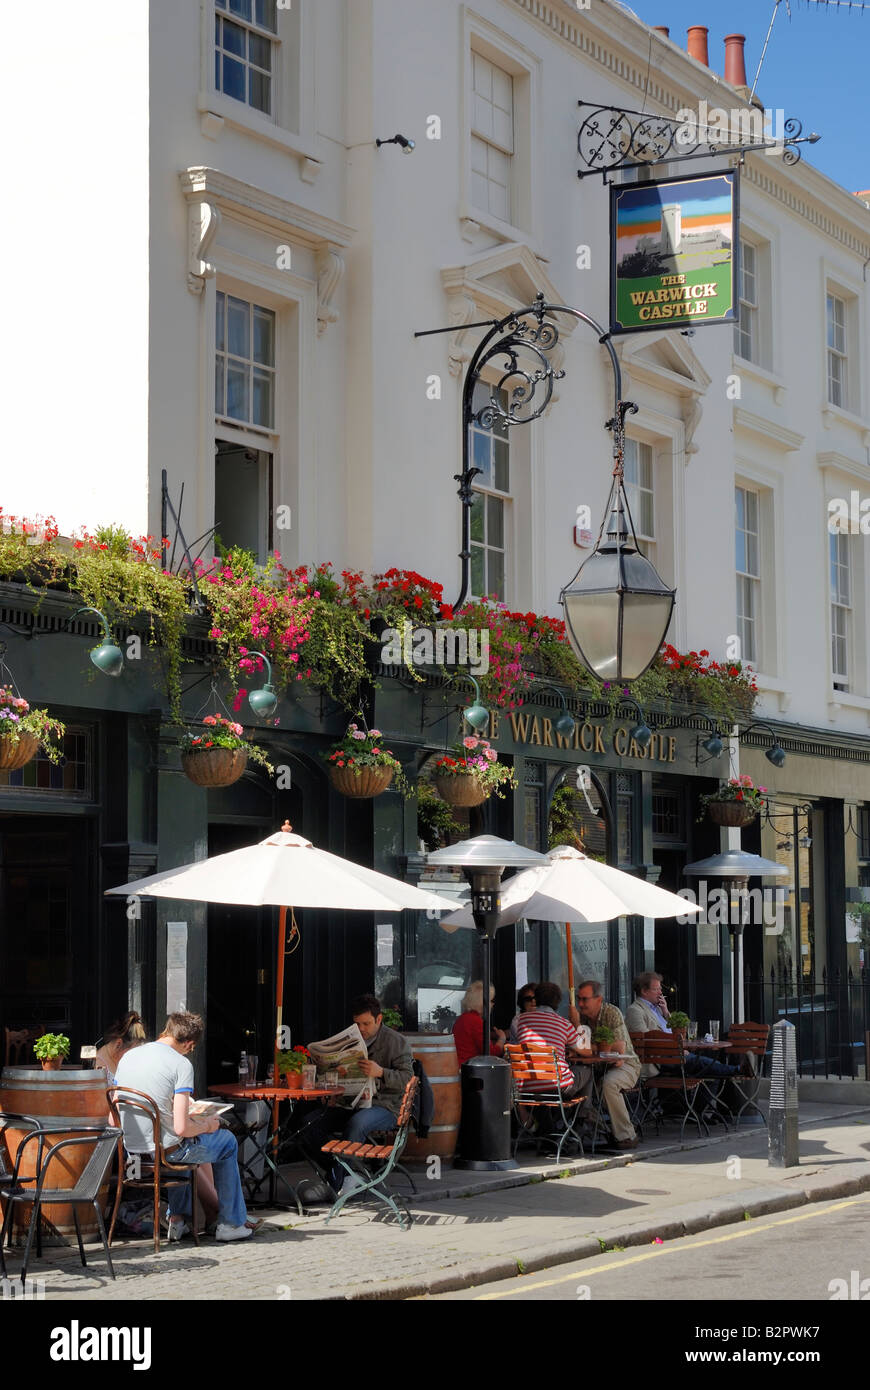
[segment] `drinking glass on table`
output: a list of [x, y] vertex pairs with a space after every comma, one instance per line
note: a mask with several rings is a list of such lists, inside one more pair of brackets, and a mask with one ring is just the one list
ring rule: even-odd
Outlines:
[[248, 1054], [248, 1086], [253, 1087], [257, 1085], [257, 1079], [259, 1059], [257, 1055]]
[[708, 1027], [709, 1032], [712, 1036], [714, 1042], [719, 1042], [720, 1026], [720, 1020], [710, 1020]]
[[698, 1025], [697, 1021], [690, 1021], [688, 1025], [688, 1033], [687, 1031], [688, 1041], [694, 1041], [697, 1039]]
[[316, 1084], [316, 1065], [303, 1065], [302, 1069], [303, 1085], [304, 1088], [314, 1088]]

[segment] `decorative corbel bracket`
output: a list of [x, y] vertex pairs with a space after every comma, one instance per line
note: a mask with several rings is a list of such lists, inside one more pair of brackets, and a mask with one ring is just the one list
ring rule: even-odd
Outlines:
[[464, 346], [465, 326], [479, 316], [478, 307], [474, 299], [468, 295], [460, 293], [450, 293], [449, 298], [449, 324], [455, 328], [448, 341], [448, 367], [450, 375], [456, 377], [460, 376], [471, 355], [470, 351]]
[[318, 336], [322, 335], [328, 325], [337, 321], [339, 317], [338, 311], [332, 307], [332, 302], [345, 270], [345, 262], [343, 257], [335, 247], [326, 247], [318, 252], [316, 263], [317, 275], [317, 330]]
[[187, 287], [192, 294], [199, 295], [203, 292], [206, 280], [213, 277], [217, 271], [215, 265], [208, 261], [207, 256], [221, 223], [221, 213], [215, 203], [205, 200], [190, 202], [188, 210], [188, 264]]

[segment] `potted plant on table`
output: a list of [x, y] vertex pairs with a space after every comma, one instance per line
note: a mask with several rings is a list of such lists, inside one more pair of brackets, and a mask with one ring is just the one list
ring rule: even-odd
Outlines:
[[434, 779], [439, 795], [448, 803], [459, 806], [477, 806], [493, 794], [503, 797], [509, 787], [514, 788], [518, 786], [514, 771], [498, 761], [498, 753], [485, 738], [469, 734], [456, 743], [449, 752], [435, 762]]
[[408, 786], [399, 761], [388, 748], [383, 746], [383, 735], [379, 729], [364, 730], [354, 722], [349, 724], [343, 738], [335, 744], [326, 756], [330, 781], [339, 793], [351, 799], [371, 799], [381, 794], [395, 781], [396, 788], [406, 795]]
[[668, 1018], [668, 1024], [671, 1030], [672, 1034], [679, 1034], [685, 1039], [688, 1029], [690, 1020], [688, 1015], [684, 1012], [680, 1011], [671, 1011]]
[[222, 787], [232, 785], [242, 776], [250, 759], [260, 764], [269, 772], [274, 769], [263, 750], [245, 738], [242, 725], [218, 714], [206, 716], [202, 722], [202, 729], [188, 728], [180, 738], [182, 769], [189, 780], [202, 787]]
[[721, 826], [742, 827], [751, 824], [766, 804], [767, 788], [755, 786], [751, 777], [746, 773], [720, 786], [716, 792], [700, 797], [702, 812], [706, 810], [713, 822]]
[[0, 686], [0, 771], [12, 771], [20, 769], [33, 758], [40, 746], [51, 761], [58, 762], [62, 752], [62, 739], [65, 732], [65, 725], [50, 717], [45, 709], [32, 709], [26, 700], [16, 694], [10, 685]]
[[283, 1076], [287, 1089], [296, 1090], [301, 1090], [303, 1081], [302, 1074], [302, 1067], [310, 1062], [310, 1054], [304, 1046], [299, 1045], [288, 1051], [279, 1051], [277, 1057], [277, 1068], [279, 1076]]
[[34, 1052], [37, 1059], [41, 1062], [43, 1070], [60, 1070], [63, 1062], [70, 1052], [70, 1040], [67, 1036], [62, 1034], [45, 1033], [34, 1042]]
[[592, 1050], [594, 1054], [598, 1055], [602, 1050], [606, 1052], [615, 1040], [615, 1035], [613, 1030], [607, 1025], [598, 1025], [594, 1030], [592, 1034]]

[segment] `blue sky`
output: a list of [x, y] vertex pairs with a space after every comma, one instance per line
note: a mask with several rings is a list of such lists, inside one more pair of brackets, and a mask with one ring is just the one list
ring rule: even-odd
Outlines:
[[[851, 191], [870, 188], [870, 145], [867, 115], [867, 87], [870, 80], [870, 10], [853, 12], [804, 0], [790, 0], [791, 20], [781, 0], [757, 89], [759, 97], [769, 109], [784, 108], [786, 117], [795, 116], [803, 123], [804, 134], [815, 130], [823, 137], [815, 146], [802, 146], [802, 158]], [[686, 29], [693, 24], [707, 25], [710, 67], [721, 75], [724, 71], [724, 35], [737, 31], [746, 34], [746, 63], [748, 84], [752, 85], [774, 7], [774, 0], [628, 0], [628, 7], [648, 25], [669, 25], [671, 39], [686, 48]]]

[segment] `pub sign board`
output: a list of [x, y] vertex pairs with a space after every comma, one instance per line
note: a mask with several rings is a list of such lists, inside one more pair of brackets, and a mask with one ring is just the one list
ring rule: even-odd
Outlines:
[[739, 251], [738, 178], [736, 169], [721, 173], [611, 187], [611, 333], [622, 333], [693, 328], [710, 323], [738, 323], [737, 264]]

